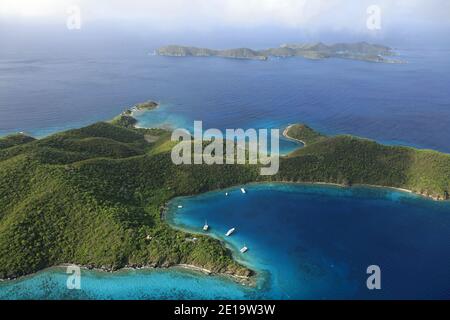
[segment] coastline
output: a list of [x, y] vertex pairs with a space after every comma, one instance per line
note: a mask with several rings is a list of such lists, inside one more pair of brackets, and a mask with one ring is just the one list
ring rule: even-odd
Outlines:
[[160, 103], [152, 100], [150, 100], [145, 102], [139, 103], [131, 107], [126, 108], [125, 110], [121, 112], [119, 116], [128, 116], [133, 117], [137, 113], [151, 111], [156, 109], [160, 107]]
[[[64, 263], [52, 266], [49, 266], [31, 273], [11, 278], [0, 278], [0, 283], [11, 281], [17, 281], [34, 275], [45, 270], [53, 268], [62, 268], [75, 265], [85, 270], [92, 270], [107, 273], [111, 273], [120, 272], [126, 270], [137, 270], [168, 269], [177, 268], [197, 272], [204, 275], [211, 276], [219, 276], [244, 286], [255, 287], [256, 285], [259, 273], [250, 266], [246, 265], [253, 273], [251, 276], [241, 276], [223, 272], [224, 273], [217, 272], [191, 264], [155, 265], [157, 264], [139, 266], [133, 265], [127, 265], [117, 269], [106, 267], [94, 267], [90, 265], [79, 265], [75, 263]], [[187, 195], [180, 197], [190, 197], [212, 192], [219, 192], [240, 187], [255, 185], [283, 184], [290, 185], [305, 185], [332, 186], [346, 189], [351, 187], [335, 183], [323, 182], [303, 182], [281, 181], [275, 181], [269, 182], [261, 181], [259, 182], [252, 182], [245, 184], [241, 184], [207, 191], [203, 193]], [[411, 194], [423, 198], [423, 200], [432, 200], [439, 201], [428, 196], [417, 193], [407, 189], [394, 187], [374, 185], [364, 184], [356, 184], [352, 186], [396, 190], [404, 193]], [[177, 226], [169, 222], [170, 227], [176, 229], [193, 234], [198, 233], [194, 230]], [[232, 248], [219, 237], [209, 234], [208, 236], [221, 241], [224, 246], [228, 248], [233, 252]], [[233, 256], [234, 261], [241, 262]], [[165, 210], [169, 209], [166, 203]], [[179, 197], [173, 197], [170, 201]]]
[[[184, 293], [183, 297], [188, 297], [192, 295], [193, 298], [198, 297], [202, 294], [204, 289], [208, 291], [219, 286], [223, 286], [223, 288], [228, 288], [229, 285], [232, 289], [219, 289], [224, 298], [228, 292], [234, 292], [231, 290], [238, 290], [239, 293], [243, 292], [240, 297], [250, 299], [253, 297], [273, 299], [304, 299], [298, 293], [302, 291], [303, 284], [295, 291], [291, 291], [292, 286], [298, 286], [299, 281], [296, 281], [299, 274], [306, 274], [308, 269], [298, 271], [295, 275], [296, 279], [292, 278], [292, 282], [287, 283], [291, 286], [286, 286], [286, 282], [270, 282], [272, 279], [277, 279], [272, 277], [272, 270], [285, 270], [273, 267], [267, 270], [267, 277], [263, 278], [269, 280], [269, 282], [260, 282], [256, 288], [250, 287], [246, 287], [236, 284], [221, 277], [207, 277], [196, 270], [191, 272], [188, 265], [185, 271], [181, 270], [184, 266], [174, 266], [173, 268], [164, 270], [141, 270], [137, 271], [131, 270], [127, 271], [125, 270], [115, 273], [101, 273], [86, 271], [82, 270], [81, 277], [81, 281], [82, 291], [73, 294], [69, 292], [66, 296], [85, 297], [89, 299], [93, 297], [100, 297], [100, 299], [104, 299], [108, 297], [123, 298], [127, 295], [136, 298], [143, 297], [153, 299], [153, 289], [157, 290], [162, 293], [157, 295], [159, 300], [162, 297], [172, 298], [181, 297], [180, 292]], [[52, 290], [52, 296], [62, 296], [59, 292], [67, 292], [65, 288], [65, 282], [67, 278], [66, 269], [50, 269], [31, 278], [27, 278], [22, 281], [7, 283], [0, 287], [0, 292], [4, 292], [3, 296], [6, 296], [7, 290], [17, 289], [14, 292], [14, 298], [25, 296], [26, 292], [31, 292], [31, 288], [40, 286], [43, 287], [42, 283], [47, 279], [52, 286], [47, 287]], [[191, 223], [191, 221], [203, 222], [203, 217], [208, 217], [208, 223], [212, 216], [205, 216], [201, 213], [195, 216], [199, 219], [191, 220], [189, 213], [185, 212], [187, 220], [183, 218], [180, 220], [176, 219], [181, 222], [186, 221], [187, 225], [196, 228], [201, 229], [201, 224]], [[261, 250], [257, 251], [253, 251], [255, 244], [251, 244], [259, 238], [254, 237], [259, 229], [253, 229], [253, 233], [248, 234], [246, 240], [250, 245], [255, 257], [259, 259]], [[266, 262], [275, 261], [279, 267], [281, 264], [277, 262], [285, 262], [284, 266], [290, 266], [287, 270], [291, 270], [291, 263], [282, 259], [274, 259], [275, 255], [268, 255], [263, 257]], [[285, 190], [287, 198], [283, 197], [280, 199], [285, 199], [292, 202], [294, 209], [297, 205], [294, 195], [288, 195], [291, 191], [291, 187], [288, 186], [280, 190]], [[185, 204], [183, 199], [180, 204], [183, 204], [183, 207], [194, 213], [198, 211], [197, 207], [193, 208], [194, 202], [185, 202]], [[244, 196], [240, 195], [239, 190], [235, 190], [235, 195], [241, 205], [247, 202]], [[308, 222], [308, 216], [316, 212], [313, 210], [300, 210], [304, 215], [304, 219]], [[119, 291], [120, 297], [115, 296], [108, 288], [119, 288], [119, 285], [124, 287]], [[263, 190], [267, 187], [258, 188], [254, 187], [254, 191], [250, 188], [249, 194], [255, 194], [259, 190]], [[333, 197], [338, 196], [340, 187], [330, 191]], [[318, 260], [306, 260], [303, 256], [314, 256], [310, 253], [303, 255], [300, 261], [305, 261], [305, 263]], [[330, 266], [330, 263], [336, 263], [333, 259], [325, 259], [325, 266]], [[395, 193], [392, 197], [388, 191], [386, 194], [387, 198], [397, 198], [399, 194]], [[276, 295], [278, 291], [270, 291], [273, 287], [276, 290], [283, 289], [282, 295]], [[336, 267], [333, 272], [337, 273], [341, 268], [337, 263], [332, 267]], [[215, 226], [220, 222], [211, 220], [211, 225], [215, 230]], [[170, 207], [176, 210], [177, 200], [175, 200]], [[261, 248], [278, 250], [276, 245], [269, 248], [266, 246]], [[394, 219], [399, 225], [403, 225], [400, 219], [396, 219], [394, 214]], [[283, 272], [285, 279], [292, 275], [287, 272]], [[224, 196], [224, 193], [213, 195], [213, 198]], [[310, 196], [306, 194], [303, 201], [299, 201], [305, 203]], [[203, 207], [202, 212], [208, 213], [208, 207]], [[220, 235], [224, 233], [218, 229], [214, 232]], [[300, 221], [299, 224], [308, 230], [307, 226]], [[371, 198], [366, 199], [364, 195], [363, 202], [368, 200], [371, 204]], [[264, 194], [270, 193], [270, 185]], [[320, 194], [322, 193], [322, 188], [318, 187], [317, 189]], [[351, 197], [351, 193], [341, 191]], [[356, 215], [353, 214], [348, 216], [350, 222], [351, 217]], [[394, 235], [396, 229], [390, 228]], [[313, 272], [313, 276], [322, 275]], [[233, 208], [240, 208], [240, 206], [233, 205]], [[426, 219], [425, 215], [421, 214], [422, 219]], [[326, 281], [331, 285], [335, 282], [330, 281]], [[209, 202], [209, 197], [205, 197], [205, 200]], [[404, 211], [404, 216], [408, 214], [408, 211]], [[221, 293], [214, 291], [217, 296]], [[374, 191], [375, 198], [378, 191]], [[381, 190], [378, 194], [385, 194]], [[377, 216], [376, 210], [373, 216]], [[263, 224], [271, 226], [267, 222]], [[322, 287], [318, 286], [319, 290], [322, 290]], [[425, 209], [420, 212], [426, 213]], [[248, 218], [244, 215], [243, 220]], [[214, 285], [209, 288], [208, 284]], [[310, 244], [314, 244], [314, 242], [309, 241]], [[325, 189], [324, 193], [329, 194]], [[97, 291], [100, 295], [95, 295]], [[397, 253], [392, 252], [393, 256]], [[350, 241], [352, 237], [349, 235]], [[192, 287], [192, 291], [188, 290]], [[237, 223], [238, 227], [241, 224]], [[174, 294], [169, 293], [174, 291]], [[278, 190], [278, 186], [277, 188], [273, 190]], [[336, 199], [340, 202], [342, 200]], [[402, 239], [400, 235], [399, 239]], [[338, 215], [336, 218], [339, 219]], [[54, 283], [57, 285], [52, 285]]]
[[189, 264], [178, 264], [170, 267], [174, 268], [178, 268], [185, 269], [192, 271], [197, 271], [203, 273], [207, 275], [216, 276], [221, 276], [227, 278], [229, 278], [233, 281], [243, 285], [253, 286], [257, 283], [253, 280], [255, 279], [255, 275], [249, 276], [242, 276], [225, 273], [215, 273], [208, 269]]
[[12, 278], [0, 278], [0, 284], [15, 281], [20, 281], [27, 278], [32, 277], [37, 274], [46, 270], [57, 268], [66, 268], [70, 266], [76, 266], [83, 270], [95, 271], [102, 273], [113, 273], [122, 272], [128, 270], [138, 271], [141, 270], [146, 270], [150, 271], [155, 270], [163, 270], [178, 269], [196, 272], [205, 276], [218, 276], [242, 285], [250, 287], [256, 287], [256, 275], [246, 276], [242, 276], [225, 273], [220, 273], [214, 272], [208, 269], [190, 264], [176, 264], [168, 266], [149, 265], [139, 266], [133, 266], [127, 265], [121, 268], [115, 269], [103, 267], [94, 267], [87, 265], [81, 265], [74, 263], [63, 263], [56, 265], [47, 267], [31, 273]]
[[303, 144], [303, 146], [304, 146], [308, 145], [302, 140], [291, 137], [288, 134], [288, 132], [293, 125], [294, 127], [294, 124], [291, 124], [287, 126], [283, 131], [282, 135], [287, 139], [294, 141], [299, 142]]
[[[135, 266], [126, 265], [123, 267], [118, 269], [105, 267], [95, 268], [91, 266], [81, 266], [87, 269], [93, 269], [106, 272], [112, 272], [124, 269], [137, 269], [135, 270], [146, 268], [163, 268], [178, 267], [195, 271], [198, 271], [210, 275], [222, 275], [233, 279], [238, 282], [251, 281], [249, 280], [256, 277], [254, 275], [246, 276], [241, 276], [228, 273], [219, 273], [197, 266], [189, 264], [184, 264], [164, 265], [164, 263], [161, 265]], [[229, 188], [251, 184], [285, 183], [300, 184], [325, 185], [336, 186], [346, 188], [351, 188], [351, 186], [328, 182], [314, 181], [310, 182], [306, 181], [268, 181], [250, 182], [246, 184], [241, 184], [218, 189], [216, 190], [225, 190]], [[413, 191], [405, 188], [388, 186], [364, 184], [354, 184], [354, 186], [363, 186], [379, 188], [391, 189], [420, 196], [428, 200], [441, 201], [445, 201], [445, 199], [441, 199], [437, 197]], [[287, 131], [295, 124], [291, 124], [284, 129], [283, 136], [294, 141], [297, 141], [306, 146], [304, 141], [289, 136]], [[0, 279], [0, 281], [16, 280], [43, 270], [47, 268], [51, 268], [53, 266], [48, 266], [48, 267], [26, 275], [4, 279]], [[121, 114], [122, 115], [129, 112], [134, 112], [130, 109], [129, 109]], [[142, 109], [143, 112], [153, 110], [151, 109]], [[196, 231], [189, 230], [188, 232], [192, 233]], [[174, 228], [174, 226], [170, 223], [170, 227]], [[216, 191], [214, 190], [208, 190], [207, 192]], [[155, 103], [156, 104], [155, 108], [160, 105]], [[252, 271], [251, 269], [248, 265], [247, 267]], [[234, 256], [233, 259], [237, 261]]]
[[[437, 201], [446, 201], [446, 199], [440, 198], [440, 197], [422, 193], [418, 192], [408, 189], [400, 187], [386, 186], [381, 185], [361, 184], [354, 184], [354, 186], [365, 186], [378, 188], [382, 188], [393, 189], [395, 190], [418, 195], [430, 200]], [[288, 132], [292, 126], [296, 125], [294, 124], [290, 124], [284, 129], [282, 134], [286, 139], [290, 139], [290, 140], [299, 142], [303, 144], [304, 148], [307, 144], [302, 140], [294, 138], [288, 135]], [[299, 183], [316, 184], [333, 185], [345, 187], [350, 187], [352, 186], [347, 186], [335, 183], [323, 182], [298, 182]]]
[[[209, 275], [216, 276], [214, 275], [223, 276], [229, 278], [234, 281], [244, 285], [255, 286], [260, 274], [260, 270], [255, 270], [254, 266], [250, 265], [242, 260], [237, 258], [236, 254], [238, 253], [239, 249], [232, 246], [224, 241], [224, 239], [212, 233], [208, 233], [206, 236], [210, 237], [219, 241], [223, 247], [227, 248], [232, 254], [233, 260], [245, 266], [252, 272], [250, 276], [242, 276], [234, 274], [226, 273], [220, 273], [214, 272], [208, 269], [189, 264], [177, 264], [172, 267], [179, 267], [189, 269], [195, 271], [199, 271]], [[197, 196], [203, 194], [211, 192], [220, 192], [227, 189], [236, 187], [234, 186], [228, 188], [211, 190], [204, 193], [181, 196], [172, 198], [165, 204], [164, 209], [164, 219], [169, 226], [174, 229], [184, 232], [192, 234], [197, 234], [206, 235], [204, 233], [200, 233], [196, 230], [187, 227], [175, 225], [170, 218], [174, 213], [170, 214], [170, 208], [168, 204], [176, 198]]]
[[[387, 186], [366, 184], [354, 184], [350, 186], [329, 182], [317, 182], [301, 181], [297, 182], [293, 181], [284, 181], [280, 180], [278, 181], [255, 181], [244, 184], [240, 184], [234, 185], [224, 188], [213, 189], [199, 194], [191, 194], [175, 197], [169, 200], [169, 202], [176, 198], [192, 197], [212, 192], [216, 192], [231, 191], [238, 188], [242, 187], [247, 188], [253, 185], [268, 185], [273, 184], [275, 185], [280, 184], [304, 186], [321, 186], [338, 187], [344, 189], [351, 189], [352, 187], [359, 188], [357, 187], [364, 188], [387, 189], [393, 191], [398, 191], [407, 194], [416, 196], [421, 199], [425, 201], [440, 202], [445, 202], [446, 200], [439, 199], [435, 199], [429, 196], [412, 191], [404, 188]], [[192, 233], [199, 233], [194, 230], [187, 229], [169, 224], [174, 228]], [[166, 203], [165, 209], [167, 209], [167, 205]], [[222, 240], [221, 238], [217, 238], [218, 240]]]
[[[381, 185], [361, 184], [354, 184], [354, 186], [363, 186], [379, 188], [385, 188], [414, 194], [430, 200], [437, 201], [447, 201], [444, 199], [442, 199], [435, 196], [425, 194], [408, 189], [400, 187], [386, 186]], [[291, 127], [296, 124], [289, 124], [282, 132], [283, 137], [289, 140], [301, 143], [303, 148], [308, 144], [303, 140], [291, 137], [288, 133]], [[289, 183], [310, 184], [325, 185], [345, 187], [350, 187], [352, 186], [347, 186], [335, 183], [327, 182], [307, 182], [309, 181], [304, 182], [278, 181], [284, 183]], [[138, 128], [142, 128], [144, 127], [137, 126], [137, 122], [133, 127]], [[291, 153], [297, 150], [298, 148], [287, 154], [282, 156], [287, 156]], [[155, 108], [160, 107], [158, 102]], [[145, 111], [150, 111], [154, 109], [150, 109], [148, 110], [142, 110]], [[133, 111], [130, 115], [133, 116]], [[150, 127], [145, 129], [151, 129]], [[260, 183], [265, 183], [264, 181]]]

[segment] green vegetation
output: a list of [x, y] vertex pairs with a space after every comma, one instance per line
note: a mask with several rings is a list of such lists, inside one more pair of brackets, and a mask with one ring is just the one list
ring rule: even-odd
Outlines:
[[[219, 241], [203, 235], [195, 235], [197, 242], [190, 241], [194, 235], [172, 229], [162, 218], [163, 205], [174, 196], [198, 193], [235, 184], [245, 183], [255, 179], [256, 171], [242, 166], [176, 166], [172, 164], [169, 151], [163, 147], [170, 136], [166, 131], [158, 130], [129, 129], [106, 123], [98, 123], [84, 128], [56, 134], [44, 139], [34, 141], [0, 150], [0, 278], [15, 277], [33, 272], [49, 266], [65, 263], [74, 263], [107, 269], [115, 269], [127, 266], [168, 266], [181, 263], [191, 264], [217, 272], [238, 275], [248, 275], [250, 271], [233, 261], [230, 252], [221, 245]], [[145, 137], [159, 138], [155, 143], [149, 143]]]
[[136, 125], [137, 121], [135, 118], [128, 114], [128, 112], [124, 112], [124, 113], [118, 116], [111, 120], [111, 123], [122, 127], [128, 128], [132, 128]]
[[24, 134], [14, 134], [1, 138], [0, 139], [0, 150], [8, 148], [14, 146], [23, 144], [35, 140], [35, 139]]
[[137, 123], [137, 121], [133, 116], [133, 111], [149, 111], [154, 109], [158, 107], [158, 103], [157, 103], [153, 101], [147, 101], [145, 102], [139, 103], [130, 109], [128, 109], [123, 112], [122, 113], [111, 120], [110, 123], [122, 127], [129, 128], [133, 129]]
[[285, 134], [290, 138], [295, 139], [301, 141], [305, 144], [310, 144], [321, 140], [326, 138], [327, 137], [315, 131], [311, 128], [304, 124], [294, 124], [285, 129]]
[[49, 266], [65, 263], [73, 263], [112, 270], [128, 266], [169, 266], [177, 264], [190, 264], [217, 272], [235, 275], [249, 275], [251, 271], [232, 260], [231, 254], [219, 241], [200, 234], [195, 235], [172, 229], [164, 219], [164, 206], [172, 197], [195, 194], [255, 181], [329, 182], [348, 185], [358, 183], [406, 188], [441, 199], [447, 198], [450, 187], [450, 155], [432, 151], [401, 147], [384, 146], [368, 140], [348, 136], [326, 137], [315, 132], [307, 126], [292, 126], [287, 132], [289, 136], [306, 141], [308, 145], [281, 159], [279, 173], [274, 176], [260, 176], [257, 165], [173, 165], [170, 156], [171, 147], [170, 132], [158, 129], [129, 129], [127, 123], [97, 123], [84, 128], [59, 133], [40, 140], [35, 140], [26, 136], [1, 138], [0, 158], [0, 278], [9, 278], [31, 273]]
[[413, 148], [397, 146], [385, 146], [369, 140], [350, 136], [327, 137], [316, 133], [305, 125], [294, 125], [288, 130], [287, 135], [293, 138], [303, 140], [307, 143], [307, 146], [294, 152], [281, 162], [279, 174], [271, 179], [286, 181], [307, 182], [319, 182], [336, 183], [345, 185], [358, 184], [366, 184], [402, 188], [437, 199], [448, 199], [450, 187], [450, 155], [430, 150], [421, 150]]
[[158, 107], [158, 103], [157, 103], [153, 101], [145, 101], [147, 102], [140, 103], [134, 106], [137, 110], [150, 110], [154, 109]]

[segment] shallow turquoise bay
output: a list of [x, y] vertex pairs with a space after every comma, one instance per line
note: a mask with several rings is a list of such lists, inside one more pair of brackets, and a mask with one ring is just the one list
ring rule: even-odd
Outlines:
[[[258, 272], [258, 282], [255, 288], [246, 287], [221, 277], [204, 275], [199, 273], [175, 268], [162, 270], [125, 270], [113, 273], [82, 270], [81, 290], [68, 290], [66, 286], [67, 276], [64, 268], [52, 268], [22, 279], [0, 283], [0, 299], [61, 299], [256, 299], [271, 298], [275, 299], [414, 298], [450, 298], [448, 282], [450, 278], [450, 203], [430, 201], [417, 196], [389, 189], [359, 187], [347, 188], [317, 185], [273, 184], [254, 184], [246, 186], [247, 194], [241, 194], [239, 187], [206, 193], [198, 196], [177, 198], [170, 202], [169, 222], [176, 227], [200, 233], [206, 218], [211, 228], [209, 234], [220, 239], [232, 250], [235, 258]], [[366, 267], [373, 264], [380, 265], [382, 289], [374, 292], [366, 288]], [[230, 237], [225, 237], [224, 233], [233, 226], [237, 231]], [[250, 248], [244, 255], [237, 250], [245, 244]]]

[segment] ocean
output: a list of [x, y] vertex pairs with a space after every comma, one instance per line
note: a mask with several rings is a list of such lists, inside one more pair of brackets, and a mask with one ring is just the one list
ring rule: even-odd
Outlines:
[[405, 64], [381, 64], [335, 59], [316, 61], [294, 58], [259, 61], [191, 57], [181, 58], [161, 57], [135, 53], [68, 57], [23, 59], [0, 58], [0, 135], [21, 131], [37, 136], [44, 136], [54, 132], [112, 118], [128, 107], [145, 100], [157, 100], [162, 106], [159, 110], [140, 119], [142, 125], [192, 128], [194, 120], [202, 120], [205, 128], [281, 128], [290, 123], [305, 123], [327, 134], [352, 134], [391, 144], [402, 144], [450, 152], [448, 129], [450, 125], [450, 62], [447, 51], [429, 51], [399, 50], [399, 57], [409, 62]]
[[[0, 58], [0, 135], [23, 131], [38, 137], [112, 118], [128, 107], [145, 100], [157, 100], [162, 106], [138, 117], [139, 125], [191, 129], [195, 120], [202, 120], [204, 128], [282, 128], [291, 123], [305, 123], [326, 134], [353, 134], [389, 144], [399, 144], [450, 152], [449, 130], [450, 126], [450, 62], [447, 51], [399, 50], [400, 58], [407, 60], [407, 64], [380, 64], [334, 59], [315, 61], [294, 58], [253, 61], [212, 58], [172, 58], [138, 54], [55, 58]], [[128, 270], [112, 273], [82, 270], [82, 290], [67, 290], [65, 269], [51, 268], [18, 280], [0, 283], [0, 299], [69, 299], [73, 298], [108, 299], [264, 299], [425, 298], [450, 298], [450, 214], [449, 204], [436, 202], [398, 191], [374, 188], [340, 188], [327, 186], [268, 184], [246, 186], [249, 192], [243, 196], [238, 189], [230, 189], [228, 198], [221, 190], [193, 197], [173, 199], [170, 222], [176, 227], [199, 231], [206, 218], [211, 226], [210, 234], [225, 241], [237, 259], [258, 271], [257, 288], [249, 288], [220, 277], [213, 277], [179, 269], [157, 270]], [[373, 291], [366, 288], [366, 268], [373, 264], [381, 266], [382, 289]], [[280, 148], [285, 153], [299, 146], [294, 142], [283, 140]], [[233, 226], [238, 230], [232, 237], [223, 238], [224, 231]], [[245, 243], [250, 249], [242, 255], [237, 251]], [[182, 202], [183, 209], [176, 208]]]

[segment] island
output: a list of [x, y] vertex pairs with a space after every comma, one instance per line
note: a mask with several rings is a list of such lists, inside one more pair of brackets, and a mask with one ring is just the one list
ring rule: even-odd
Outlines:
[[148, 101], [136, 104], [131, 110], [141, 111], [144, 110], [152, 110], [158, 107], [160, 105], [156, 102], [151, 100]]
[[320, 42], [318, 43], [293, 43], [283, 44], [279, 47], [259, 50], [254, 50], [247, 48], [241, 48], [220, 50], [174, 45], [165, 46], [155, 50], [155, 54], [162, 56], [183, 57], [191, 56], [200, 57], [217, 57], [239, 59], [266, 60], [272, 57], [280, 58], [295, 57], [304, 57], [302, 58], [317, 60], [329, 58], [336, 58], [358, 60], [370, 62], [389, 63], [402, 63], [403, 61], [391, 58], [396, 54], [390, 47], [365, 42], [349, 43], [339, 43], [327, 45]]
[[421, 150], [408, 147], [382, 145], [374, 141], [347, 135], [329, 136], [318, 133], [306, 125], [298, 124], [290, 125], [284, 133], [289, 138], [303, 141], [306, 145], [280, 159], [280, 171], [274, 176], [259, 176], [259, 165], [174, 165], [171, 160], [171, 132], [163, 129], [142, 129], [118, 122], [99, 122], [82, 128], [62, 132], [40, 139], [12, 136], [0, 138], [0, 279], [12, 279], [50, 267], [69, 263], [109, 271], [125, 268], [162, 267], [182, 266], [213, 274], [226, 275], [239, 282], [252, 283], [255, 272], [234, 260], [232, 252], [219, 240], [206, 235], [200, 230], [195, 234], [171, 228], [166, 219], [167, 205], [173, 197], [192, 195], [253, 182], [331, 183], [349, 187], [356, 184], [370, 185], [405, 189], [439, 200], [448, 200], [450, 187], [450, 155], [430, 150]]

